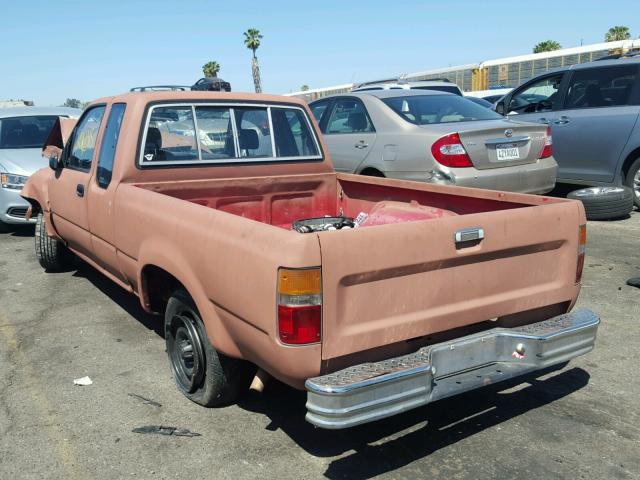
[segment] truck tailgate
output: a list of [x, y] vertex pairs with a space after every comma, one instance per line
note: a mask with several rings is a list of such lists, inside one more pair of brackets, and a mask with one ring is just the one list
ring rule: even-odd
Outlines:
[[[544, 205], [447, 217], [439, 219], [320, 233], [323, 283], [323, 330], [322, 358], [329, 359], [483, 321], [505, 315], [569, 301], [576, 297], [579, 286], [575, 284], [578, 244], [578, 225], [585, 222], [578, 202], [561, 201]], [[476, 227], [483, 229], [485, 238], [476, 244], [455, 244], [455, 232]]]

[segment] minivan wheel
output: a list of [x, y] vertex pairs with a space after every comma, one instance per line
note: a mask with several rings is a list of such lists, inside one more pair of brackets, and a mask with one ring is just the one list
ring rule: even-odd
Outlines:
[[628, 171], [625, 180], [625, 184], [634, 191], [634, 203], [637, 208], [640, 209], [640, 157], [633, 162]]
[[71, 266], [73, 259], [73, 255], [62, 242], [56, 239], [49, 237], [46, 230], [45, 218], [42, 212], [39, 212], [35, 228], [35, 254], [41, 266], [48, 271], [59, 271], [67, 269]]
[[629, 214], [633, 208], [634, 202], [634, 193], [630, 188], [624, 187], [590, 187], [570, 192], [566, 198], [582, 201], [585, 211], [587, 220], [602, 220], [613, 219], [623, 217]]
[[202, 320], [193, 300], [185, 290], [181, 289], [174, 292], [168, 302], [165, 314], [165, 337], [167, 353], [174, 379], [179, 390], [192, 401], [206, 407], [219, 406], [234, 402], [244, 386], [248, 388], [250, 371], [246, 362], [230, 358], [218, 353], [208, 339]]

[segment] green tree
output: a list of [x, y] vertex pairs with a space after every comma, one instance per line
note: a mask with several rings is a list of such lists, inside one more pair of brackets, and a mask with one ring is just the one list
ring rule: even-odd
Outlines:
[[609, 42], [621, 40], [626, 40], [632, 38], [628, 27], [624, 26], [614, 26], [609, 29], [605, 35], [605, 42]]
[[216, 77], [218, 74], [220, 70], [220, 66], [218, 62], [214, 61], [209, 61], [202, 67], [203, 73], [206, 77]]
[[77, 99], [73, 98], [67, 98], [62, 106], [64, 107], [75, 108], [82, 108], [83, 106], [83, 102]]
[[305, 84], [300, 87], [301, 92], [302, 91], [307, 91], [311, 88], [307, 85]]
[[255, 90], [256, 93], [262, 93], [259, 65], [256, 52], [260, 45], [263, 37], [258, 29], [250, 28], [244, 34], [244, 43], [246, 47], [252, 51], [252, 72]]
[[533, 49], [533, 53], [538, 53], [550, 51], [558, 50], [562, 48], [560, 44], [556, 41], [552, 40], [545, 40], [535, 45]]

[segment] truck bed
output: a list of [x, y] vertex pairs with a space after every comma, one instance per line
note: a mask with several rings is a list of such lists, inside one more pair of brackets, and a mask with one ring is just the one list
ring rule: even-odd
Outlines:
[[[426, 220], [356, 229], [314, 233], [319, 242], [323, 280], [323, 316], [322, 349], [323, 369], [342, 367], [340, 358], [352, 358], [355, 353], [375, 359], [385, 356], [390, 349], [399, 352], [412, 351], [428, 343], [434, 334], [488, 322], [494, 327], [508, 321], [532, 322], [567, 311], [576, 299], [579, 288], [575, 281], [579, 233], [574, 226], [585, 222], [578, 203], [560, 199], [339, 174], [314, 175], [141, 184], [136, 186], [222, 212], [288, 230], [287, 235], [301, 236], [290, 228], [294, 221], [311, 217], [343, 215], [355, 217], [362, 212], [367, 213], [382, 202], [392, 201], [443, 210], [452, 213]], [[477, 241], [455, 243], [456, 232], [481, 228], [485, 237]], [[263, 248], [279, 248], [266, 238]]]

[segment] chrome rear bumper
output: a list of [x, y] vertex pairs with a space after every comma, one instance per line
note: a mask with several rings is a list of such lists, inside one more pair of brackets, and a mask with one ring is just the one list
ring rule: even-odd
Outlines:
[[422, 348], [415, 353], [379, 362], [357, 365], [337, 372], [307, 380], [305, 386], [308, 391], [306, 420], [320, 428], [341, 429], [391, 416], [434, 401], [568, 361], [593, 349], [600, 320], [596, 314], [585, 308], [540, 322], [516, 328], [497, 328]]

